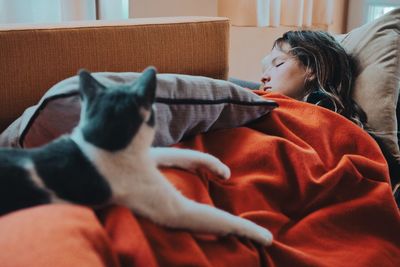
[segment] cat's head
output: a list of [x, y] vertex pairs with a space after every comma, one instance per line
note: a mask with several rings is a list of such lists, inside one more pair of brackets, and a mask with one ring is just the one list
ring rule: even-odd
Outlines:
[[133, 84], [120, 84], [107, 87], [94, 78], [88, 71], [82, 69], [79, 73], [80, 87], [80, 93], [82, 102], [81, 115], [80, 121], [78, 127], [86, 141], [102, 149], [110, 151], [117, 151], [122, 150], [133, 144], [134, 141], [141, 146], [150, 146], [153, 140], [154, 136], [155, 117], [153, 104], [154, 104], [156, 85], [156, 70], [152, 67], [148, 67]]

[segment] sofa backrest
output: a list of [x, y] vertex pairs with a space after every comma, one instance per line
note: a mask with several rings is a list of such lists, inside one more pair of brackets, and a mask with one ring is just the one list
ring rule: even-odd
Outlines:
[[45, 91], [59, 81], [76, 74], [79, 69], [84, 68], [94, 72], [106, 71], [117, 72], [139, 72], [149, 65], [155, 66], [160, 73], [179, 73], [205, 76], [226, 80], [228, 73], [229, 30], [229, 21], [225, 18], [195, 17], [168, 18], [133, 19], [116, 22], [93, 21], [89, 22], [76, 22], [48, 25], [21, 25], [6, 27], [0, 27], [0, 133], [29, 106], [34, 104], [38, 101]]

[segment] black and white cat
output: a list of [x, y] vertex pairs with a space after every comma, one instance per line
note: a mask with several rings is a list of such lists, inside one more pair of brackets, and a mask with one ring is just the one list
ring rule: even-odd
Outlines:
[[267, 230], [249, 221], [208, 205], [198, 203], [186, 198], [163, 176], [156, 166], [172, 166], [192, 170], [199, 168], [207, 168], [219, 176], [226, 179], [230, 176], [230, 169], [216, 158], [211, 155], [192, 150], [171, 148], [151, 148], [155, 132], [154, 102], [156, 86], [156, 72], [154, 68], [147, 68], [134, 84], [116, 86], [107, 88], [96, 80], [89, 72], [83, 71], [79, 72], [82, 104], [80, 122], [70, 135], [65, 135], [42, 147], [33, 149], [0, 149], [0, 215], [16, 210], [40, 204], [49, 203], [60, 199], [89, 206], [96, 207], [110, 203], [126, 205], [136, 213], [165, 226], [221, 235], [234, 234], [250, 238], [264, 245], [271, 245], [273, 235]]

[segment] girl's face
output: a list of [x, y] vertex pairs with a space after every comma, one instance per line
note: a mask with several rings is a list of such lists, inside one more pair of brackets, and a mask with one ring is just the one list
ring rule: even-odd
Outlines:
[[305, 67], [293, 56], [284, 52], [290, 50], [290, 45], [286, 44], [282, 44], [282, 52], [279, 48], [274, 47], [270, 54], [265, 57], [262, 62], [263, 66], [263, 72], [261, 80], [263, 84], [261, 89], [274, 91], [296, 99], [300, 100], [304, 97], [305, 81], [310, 76]]

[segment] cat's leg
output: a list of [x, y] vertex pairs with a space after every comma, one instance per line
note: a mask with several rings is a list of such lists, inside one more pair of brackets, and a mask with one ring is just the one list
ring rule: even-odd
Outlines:
[[185, 197], [160, 173], [155, 173], [147, 180], [154, 180], [149, 183], [141, 185], [137, 184], [135, 192], [129, 196], [128, 203], [122, 203], [129, 206], [136, 213], [148, 218], [156, 223], [173, 228], [183, 229], [187, 229], [192, 231], [222, 235], [234, 234], [254, 240], [266, 246], [271, 245], [273, 237], [271, 233], [266, 229], [252, 222], [211, 206], [193, 201]]
[[193, 150], [188, 149], [168, 148], [151, 148], [150, 153], [152, 159], [156, 162], [158, 166], [167, 167], [176, 167], [191, 171], [192, 172], [202, 168], [205, 168], [213, 172], [219, 176], [225, 179], [229, 178], [231, 173], [229, 167], [224, 164], [217, 158], [209, 154]]

